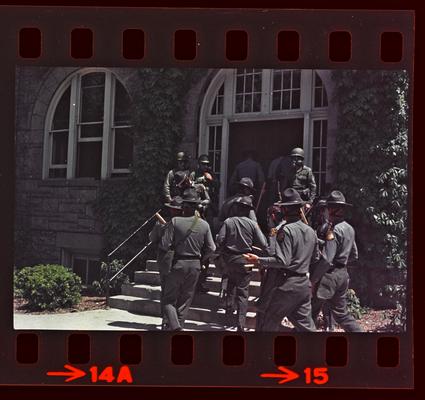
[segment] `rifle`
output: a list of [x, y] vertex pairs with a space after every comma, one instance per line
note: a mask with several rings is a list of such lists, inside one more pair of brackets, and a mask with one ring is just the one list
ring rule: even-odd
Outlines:
[[260, 194], [257, 202], [256, 208], [255, 210], [257, 214], [258, 212], [259, 206], [261, 202], [263, 196], [265, 192], [266, 183], [264, 182], [262, 186]]

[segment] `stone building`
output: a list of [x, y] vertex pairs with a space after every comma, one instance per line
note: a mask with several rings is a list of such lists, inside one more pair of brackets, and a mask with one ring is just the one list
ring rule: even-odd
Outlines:
[[[90, 283], [99, 273], [99, 261], [104, 248], [101, 223], [96, 220], [91, 205], [96, 198], [101, 180], [127, 179], [133, 160], [133, 143], [125, 133], [132, 128], [129, 108], [140, 77], [133, 68], [80, 68], [17, 67], [16, 74], [16, 266], [33, 265], [39, 263], [60, 263], [70, 267], [83, 278], [83, 282]], [[337, 106], [332, 101], [332, 82], [329, 70], [205, 69], [203, 76], [186, 95], [183, 119], [185, 137], [180, 147], [195, 159], [200, 154], [208, 153], [214, 170], [221, 182], [220, 201], [226, 196], [228, 180], [243, 151], [254, 148], [266, 174], [270, 161], [282, 155], [286, 155], [295, 146], [303, 147], [306, 154], [305, 164], [313, 168], [320, 191], [324, 193], [332, 181], [331, 162], [335, 148]]]

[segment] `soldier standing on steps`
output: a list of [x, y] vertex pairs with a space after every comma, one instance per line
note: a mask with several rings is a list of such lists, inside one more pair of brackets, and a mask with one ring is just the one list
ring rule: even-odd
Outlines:
[[267, 292], [262, 295], [257, 305], [258, 311], [262, 316], [262, 324], [257, 326], [257, 330], [269, 332], [279, 331], [284, 317], [288, 317], [298, 331], [316, 331], [311, 314], [311, 285], [307, 274], [312, 260], [317, 258], [317, 237], [313, 229], [301, 220], [301, 207], [305, 204], [298, 192], [292, 188], [288, 188], [283, 193], [283, 201], [281, 206], [286, 223], [281, 226], [275, 237], [271, 237], [270, 249], [271, 257], [259, 257], [254, 254], [246, 254], [245, 256], [248, 262], [260, 263], [264, 267], [270, 270], [276, 270], [276, 273], [271, 275], [275, 280]]
[[318, 264], [313, 270], [310, 278], [312, 282], [316, 287], [312, 301], [312, 309], [313, 319], [316, 320], [321, 308], [326, 302], [330, 308], [332, 316], [335, 320], [345, 331], [352, 332], [361, 332], [363, 331], [354, 318], [347, 310], [347, 293], [349, 285], [349, 277], [347, 269], [347, 263], [351, 260], [357, 260], [358, 256], [357, 248], [355, 240], [355, 233], [353, 227], [345, 221], [345, 209], [352, 204], [346, 203], [344, 195], [339, 191], [332, 191], [326, 200], [326, 204], [329, 215], [329, 221], [333, 227], [333, 240], [326, 240], [324, 246], [324, 256], [327, 262]]
[[[251, 178], [247, 177], [243, 177], [239, 182], [239, 186], [238, 191], [236, 195], [231, 196], [224, 201], [222, 205], [218, 216], [218, 220], [219, 226], [217, 231], [221, 229], [221, 227], [226, 219], [230, 217], [234, 216], [233, 211], [233, 205], [237, 199], [243, 196], [249, 196], [253, 201], [254, 184]], [[219, 300], [219, 307], [224, 305], [227, 294], [227, 285], [228, 281], [227, 274], [224, 263], [221, 256], [216, 259], [216, 266], [222, 275], [222, 279]], [[254, 209], [250, 209], [248, 217], [254, 222], [257, 223], [256, 213]]]
[[234, 216], [226, 219], [217, 236], [217, 245], [225, 263], [228, 276], [228, 288], [226, 306], [226, 316], [233, 315], [233, 304], [236, 299], [237, 315], [237, 331], [245, 331], [246, 314], [248, 309], [249, 286], [252, 276], [252, 266], [248, 268], [243, 253], [253, 252], [253, 246], [260, 247], [263, 251], [267, 251], [267, 241], [256, 222], [252, 221], [248, 216], [251, 209], [253, 209], [252, 200], [249, 196], [243, 196], [236, 199], [234, 203]]
[[198, 194], [192, 187], [183, 193], [183, 211], [182, 216], [173, 218], [167, 227], [161, 240], [160, 249], [167, 253], [170, 249], [174, 251], [174, 257], [171, 266], [171, 272], [166, 276], [165, 283], [165, 287], [163, 299], [165, 314], [168, 320], [168, 330], [182, 330], [190, 306], [192, 302], [201, 267], [201, 261], [209, 259], [215, 250], [215, 246], [208, 223], [197, 216], [195, 212], [200, 201]]
[[[158, 246], [159, 243], [167, 227], [171, 222], [172, 217], [181, 216], [182, 212], [182, 199], [180, 196], [176, 196], [168, 203], [164, 203], [169, 215], [162, 215], [167, 222], [165, 225], [158, 220], [149, 234], [149, 239], [154, 246]], [[164, 315], [163, 304], [163, 299], [165, 279], [166, 275], [170, 272], [169, 267], [170, 263], [166, 260], [167, 252], [162, 251], [159, 247], [157, 249], [157, 263], [160, 276], [161, 294], [161, 315], [163, 319], [162, 323], [162, 327], [164, 330], [167, 324], [166, 319]]]
[[306, 209], [310, 208], [316, 196], [316, 191], [317, 187], [315, 181], [314, 175], [311, 169], [304, 165], [304, 150], [300, 148], [293, 148], [290, 154], [291, 163], [281, 164], [277, 171], [278, 179], [278, 185], [281, 191], [287, 188], [294, 188], [305, 202]]
[[174, 168], [168, 172], [164, 182], [163, 189], [165, 200], [166, 202], [170, 202], [172, 198], [177, 195], [182, 195], [182, 190], [177, 186], [181, 177], [177, 181], [175, 176], [177, 172], [181, 172], [189, 177], [195, 174], [189, 170], [189, 160], [187, 155], [183, 152], [178, 152], [176, 156], [176, 163]]

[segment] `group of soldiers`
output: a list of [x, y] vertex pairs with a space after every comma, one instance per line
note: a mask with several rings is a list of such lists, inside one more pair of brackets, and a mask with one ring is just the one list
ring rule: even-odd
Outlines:
[[[176, 167], [168, 173], [164, 183], [165, 209], [169, 211], [166, 220], [158, 221], [150, 234], [151, 241], [157, 244], [162, 293], [161, 304], [164, 330], [182, 330], [191, 304], [196, 291], [206, 291], [204, 284], [210, 262], [213, 261], [222, 275], [220, 299], [228, 317], [229, 325], [240, 331], [246, 331], [246, 318], [248, 307], [249, 287], [255, 268], [259, 268], [261, 276], [261, 291], [256, 303], [257, 317], [255, 331], [278, 332], [285, 317], [292, 323], [296, 331], [316, 331], [320, 310], [330, 310], [328, 315], [344, 329], [351, 332], [362, 331], [347, 309], [348, 274], [346, 265], [357, 257], [354, 228], [345, 221], [345, 210], [350, 207], [341, 191], [333, 190], [326, 199], [319, 202], [313, 230], [311, 216], [307, 219], [316, 193], [316, 187], [311, 169], [304, 165], [304, 151], [296, 147], [288, 156], [274, 161], [274, 172], [272, 181], [278, 197], [268, 209], [267, 232], [263, 233], [257, 221], [255, 202], [262, 201], [253, 178], [258, 179], [259, 170], [250, 156], [236, 167], [233, 179], [237, 179], [236, 193], [226, 199], [219, 210], [214, 210], [214, 204], [218, 204], [218, 186], [206, 155], [200, 155], [196, 171], [190, 171], [187, 157], [182, 151], [177, 154]], [[260, 180], [262, 193], [265, 187]]]

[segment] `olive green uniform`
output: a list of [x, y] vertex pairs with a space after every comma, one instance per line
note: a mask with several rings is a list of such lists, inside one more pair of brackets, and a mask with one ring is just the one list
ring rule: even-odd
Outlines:
[[317, 289], [312, 300], [312, 311], [313, 319], [316, 320], [321, 308], [325, 302], [329, 306], [335, 321], [347, 332], [361, 332], [362, 330], [352, 315], [348, 312], [347, 305], [347, 293], [349, 285], [349, 275], [346, 267], [349, 260], [358, 258], [358, 253], [355, 238], [355, 233], [353, 227], [345, 221], [335, 224], [333, 231], [334, 235], [334, 239], [325, 242], [324, 251], [324, 256], [328, 263], [328, 269], [321, 278], [317, 285]]
[[257, 306], [257, 331], [279, 331], [283, 319], [286, 315], [294, 325], [297, 331], [312, 331], [316, 330], [311, 314], [311, 286], [308, 276], [309, 266], [317, 257], [317, 236], [313, 229], [299, 220], [283, 225], [277, 235], [272, 237], [269, 249], [273, 257], [259, 257], [260, 264], [267, 268], [267, 278]]

